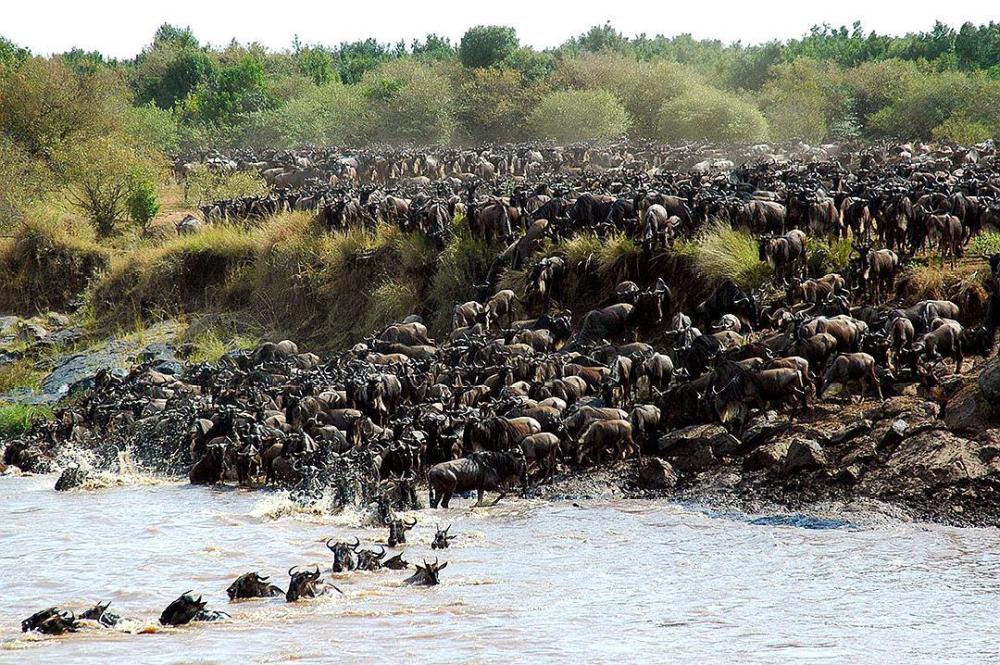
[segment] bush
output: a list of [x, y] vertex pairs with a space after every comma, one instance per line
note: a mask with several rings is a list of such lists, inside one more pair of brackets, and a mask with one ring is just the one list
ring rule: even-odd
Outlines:
[[177, 116], [171, 111], [160, 109], [150, 102], [150, 104], [129, 109], [127, 114], [126, 129], [139, 145], [149, 150], [156, 150], [168, 155], [176, 154], [179, 148], [180, 140]]
[[492, 67], [511, 55], [518, 48], [518, 40], [515, 29], [507, 26], [484, 26], [480, 25], [469, 29], [462, 37], [459, 48], [459, 57], [463, 65], [470, 68], [481, 68]]
[[266, 194], [269, 189], [267, 183], [259, 176], [255, 172], [243, 171], [229, 173], [211, 170], [206, 165], [198, 164], [187, 175], [184, 182], [184, 201], [199, 204], [249, 196], [260, 196]]
[[303, 95], [288, 102], [281, 109], [255, 114], [243, 131], [245, 144], [272, 147], [292, 148], [308, 145], [352, 145], [363, 141], [368, 110], [365, 100], [356, 87], [344, 85], [336, 81], [320, 86], [313, 86]]
[[732, 143], [751, 143], [766, 140], [768, 133], [767, 122], [759, 110], [751, 104], [731, 94], [703, 86], [696, 86], [662, 106], [659, 116], [659, 137], [666, 142], [705, 140]]
[[144, 233], [148, 230], [149, 225], [159, 211], [160, 205], [157, 196], [157, 188], [154, 180], [149, 174], [136, 170], [131, 176], [129, 186], [129, 193], [126, 203], [130, 219], [141, 228]]
[[624, 135], [629, 127], [628, 117], [621, 103], [609, 92], [602, 90], [576, 90], [553, 92], [546, 96], [532, 112], [528, 120], [529, 131], [536, 137], [561, 142], [610, 139]]
[[408, 59], [389, 62], [367, 74], [362, 83], [362, 91], [370, 106], [371, 115], [366, 134], [370, 139], [386, 143], [410, 145], [446, 144], [451, 138], [455, 128], [455, 120], [453, 115], [454, 103], [451, 83], [430, 66]]
[[462, 86], [458, 99], [458, 118], [464, 130], [474, 141], [499, 142], [523, 138], [527, 118], [542, 96], [545, 86], [526, 83], [518, 72], [508, 68], [494, 68], [472, 70]]
[[727, 225], [719, 223], [708, 228], [698, 244], [693, 245], [693, 259], [696, 270], [715, 287], [729, 278], [743, 288], [751, 290], [762, 286], [770, 276], [771, 270], [768, 264], [759, 260], [758, 244], [755, 238], [744, 232], [733, 229]]

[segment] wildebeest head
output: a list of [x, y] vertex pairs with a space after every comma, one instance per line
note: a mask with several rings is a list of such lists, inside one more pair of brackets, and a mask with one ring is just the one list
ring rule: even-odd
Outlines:
[[88, 609], [80, 615], [80, 619], [95, 621], [104, 627], [111, 628], [115, 626], [121, 621], [121, 617], [116, 613], [109, 611], [110, 602], [99, 603]]
[[401, 519], [387, 519], [386, 522], [389, 529], [388, 543], [389, 547], [394, 547], [399, 544], [406, 542], [406, 531], [411, 530], [416, 524], [418, 520], [414, 519], [410, 522]]
[[444, 549], [450, 546], [449, 540], [456, 536], [449, 536], [450, 525], [442, 531], [439, 526], [436, 529], [436, 533], [433, 541], [431, 545], [432, 549]]
[[59, 635], [69, 632], [76, 632], [79, 627], [76, 616], [71, 612], [52, 607], [35, 613], [21, 622], [22, 632], [37, 632], [50, 635]]
[[402, 570], [408, 568], [410, 564], [402, 558], [403, 554], [399, 553], [383, 562], [383, 567], [392, 570]]
[[356, 548], [360, 545], [360, 541], [357, 537], [354, 545], [342, 542], [331, 543], [332, 539], [328, 539], [326, 542], [327, 547], [334, 553], [333, 573], [355, 570], [357, 566]]
[[318, 565], [314, 571], [296, 571], [296, 567], [293, 566], [288, 572], [290, 577], [289, 587], [286, 593], [286, 602], [294, 602], [302, 598], [312, 598], [317, 596], [321, 591], [322, 583], [320, 579], [320, 573]]
[[439, 574], [449, 563], [439, 564], [436, 558], [435, 563], [429, 564], [425, 559], [422, 566], [417, 564], [415, 573], [404, 581], [404, 584], [411, 585], [433, 586], [439, 584]]
[[196, 600], [191, 594], [191, 590], [183, 594], [177, 599], [170, 603], [162, 612], [159, 619], [160, 624], [164, 625], [175, 626], [184, 625], [194, 620], [205, 608], [208, 603], [203, 601], [200, 595]]
[[383, 566], [382, 561], [387, 551], [382, 547], [380, 552], [375, 552], [371, 550], [356, 550], [357, 558], [357, 570], [368, 571], [378, 570]]
[[268, 583], [269, 577], [262, 577], [256, 572], [251, 572], [243, 574], [239, 577], [228, 587], [227, 592], [230, 600], [253, 598], [272, 597], [279, 596], [284, 593], [280, 588]]

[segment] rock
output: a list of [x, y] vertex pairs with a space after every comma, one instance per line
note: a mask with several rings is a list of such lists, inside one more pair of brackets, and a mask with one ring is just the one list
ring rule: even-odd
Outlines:
[[757, 448], [748, 455], [744, 460], [744, 468], [749, 471], [754, 471], [772, 469], [778, 467], [784, 461], [790, 445], [790, 441], [786, 439], [781, 439]]
[[837, 476], [837, 479], [841, 482], [848, 485], [855, 485], [860, 481], [862, 473], [862, 467], [858, 464], [851, 464], [841, 470]]
[[896, 419], [885, 433], [879, 443], [879, 447], [887, 449], [897, 446], [904, 438], [910, 425], [904, 419]]
[[84, 334], [82, 330], [78, 328], [65, 328], [51, 333], [39, 341], [40, 344], [50, 347], [61, 346], [69, 346], [74, 344], [82, 338]]
[[15, 316], [0, 316], [0, 335], [11, 335], [15, 333], [17, 326], [20, 321], [19, 317]]
[[657, 446], [660, 455], [668, 457], [677, 468], [696, 471], [704, 470], [717, 463], [717, 458], [734, 453], [740, 446], [740, 441], [719, 425], [698, 425], [671, 431], [659, 438]]
[[678, 475], [671, 465], [665, 461], [655, 457], [646, 457], [641, 460], [639, 471], [638, 482], [641, 487], [652, 490], [660, 490], [674, 487], [678, 481]]
[[789, 475], [804, 470], [808, 470], [825, 467], [827, 463], [825, 452], [819, 443], [813, 440], [796, 438], [790, 443], [783, 465], [783, 473]]
[[900, 493], [923, 497], [938, 487], [969, 483], [984, 477], [989, 472], [980, 455], [982, 444], [959, 437], [945, 430], [931, 430], [909, 436], [902, 441], [884, 465], [873, 467], [865, 477], [865, 485], [875, 492], [893, 494]]
[[873, 459], [877, 456], [877, 445], [874, 439], [866, 436], [866, 437], [853, 441], [847, 451], [841, 458], [841, 464], [846, 465], [852, 465], [869, 461]]
[[54, 312], [49, 312], [45, 317], [50, 324], [56, 327], [66, 327], [70, 325], [70, 319], [66, 315]]
[[987, 403], [992, 404], [1000, 403], [1000, 358], [996, 358], [985, 365], [980, 372], [977, 382], [980, 392]]
[[54, 489], [57, 491], [66, 491], [80, 487], [86, 480], [90, 473], [76, 465], [70, 465], [64, 469], [56, 483]]
[[836, 432], [829, 436], [828, 440], [829, 444], [838, 445], [856, 438], [861, 435], [870, 433], [873, 427], [870, 420], [862, 419]]
[[40, 324], [24, 322], [21, 326], [17, 336], [17, 340], [31, 344], [39, 342], [49, 335], [49, 331]]
[[780, 419], [775, 412], [769, 411], [764, 415], [752, 419], [742, 434], [742, 443], [745, 449], [755, 448], [766, 443], [777, 434], [787, 429], [791, 424], [788, 419]]
[[944, 418], [945, 423], [952, 432], [959, 433], [977, 433], [989, 427], [989, 419], [980, 404], [980, 390], [977, 384], [970, 384], [960, 390], [948, 400], [945, 407]]

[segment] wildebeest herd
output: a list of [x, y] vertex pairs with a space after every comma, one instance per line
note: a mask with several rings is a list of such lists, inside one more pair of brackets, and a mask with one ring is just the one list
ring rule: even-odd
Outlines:
[[[58, 417], [7, 445], [3, 461], [30, 470], [46, 469], [64, 446], [85, 447], [110, 464], [126, 448], [139, 462], [160, 470], [187, 469], [192, 484], [281, 485], [302, 501], [333, 496], [338, 503], [371, 504], [390, 531], [389, 546], [404, 542], [409, 524], [394, 511], [421, 507], [414, 485], [426, 478], [430, 507], [447, 507], [455, 494], [503, 492], [513, 483], [551, 482], [557, 475], [655, 453], [657, 438], [681, 426], [720, 422], [738, 439], [752, 416], [774, 407], [803, 411], [833, 391], [879, 399], [908, 385], [934, 386], [946, 359], [959, 374], [967, 357], [991, 355], [1000, 318], [997, 302], [1000, 255], [982, 257], [986, 290], [959, 303], [941, 299], [914, 300], [896, 289], [901, 268], [923, 261], [957, 264], [977, 234], [1000, 226], [1000, 179], [991, 142], [974, 147], [888, 146], [787, 160], [759, 146], [743, 152], [740, 166], [718, 154], [637, 144], [559, 149], [524, 146], [433, 153], [351, 154], [326, 151], [212, 158], [216, 168], [257, 168], [277, 189], [267, 197], [211, 203], [185, 232], [196, 232], [201, 224], [251, 221], [287, 210], [311, 211], [329, 229], [391, 224], [424, 233], [441, 248], [451, 242], [456, 218], [496, 251], [496, 258], [469, 290], [474, 298], [454, 305], [451, 329], [431, 332], [422, 317], [413, 314], [326, 360], [283, 340], [181, 371], [146, 362], [127, 373], [101, 372]], [[727, 278], [707, 286], [697, 274], [664, 271], [661, 258], [722, 224], [751, 233], [772, 277], [756, 291]], [[586, 311], [564, 310], [571, 263], [556, 243], [582, 234], [626, 236], [642, 249], [634, 269]], [[334, 572], [359, 565], [394, 568], [403, 561], [342, 543], [333, 543]], [[843, 265], [811, 273], [809, 254], [834, 242], [850, 242], [852, 250]], [[307, 597], [325, 587], [318, 571], [292, 569], [287, 597]], [[276, 595], [281, 591], [253, 572], [233, 583], [232, 594]], [[199, 600], [185, 594], [168, 617], [210, 617]], [[25, 625], [73, 626], [72, 615], [49, 609]], [[497, 286], [506, 270], [524, 271], [522, 290]], [[437, 580], [437, 563], [419, 567], [422, 584]], [[434, 542], [447, 546], [447, 529]]]
[[[226, 590], [230, 602], [284, 596], [288, 603], [322, 596], [332, 592], [343, 593], [337, 586], [323, 578], [321, 568], [317, 565], [311, 570], [294, 566], [289, 569], [287, 591], [283, 590], [255, 571], [240, 575]], [[127, 620], [110, 609], [110, 603], [99, 603], [79, 613], [53, 606], [40, 611], [21, 621], [22, 632], [35, 632], [50, 635], [59, 635], [76, 632], [85, 628], [106, 629], [121, 628]], [[361, 542], [357, 538], [353, 544], [327, 539], [326, 544], [334, 557], [331, 572], [338, 573], [357, 571], [405, 570], [412, 565], [403, 559], [403, 552], [387, 559], [385, 546], [377, 552], [370, 549], [360, 549]], [[213, 622], [231, 618], [227, 612], [207, 609], [207, 602], [187, 591], [167, 606], [160, 615], [159, 623], [164, 626], [180, 626], [195, 622]], [[401, 582], [407, 586], [434, 586], [440, 584], [440, 573], [448, 564], [435, 561], [414, 565], [415, 572]], [[416, 525], [416, 521], [389, 520], [389, 548], [405, 543], [405, 532]], [[449, 535], [450, 526], [443, 530], [437, 529], [431, 546], [434, 550], [448, 548], [453, 535]]]

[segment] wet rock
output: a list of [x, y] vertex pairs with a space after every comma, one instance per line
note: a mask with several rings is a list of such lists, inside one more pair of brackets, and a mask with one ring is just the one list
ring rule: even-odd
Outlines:
[[678, 481], [678, 475], [671, 465], [667, 462], [655, 457], [644, 457], [640, 464], [638, 476], [638, 484], [645, 489], [656, 490], [668, 489], [674, 487]]
[[78, 465], [70, 465], [64, 469], [56, 483], [54, 489], [57, 491], [66, 491], [80, 487], [85, 482], [89, 475], [88, 471], [79, 467]]
[[968, 483], [982, 478], [989, 472], [980, 455], [981, 444], [955, 435], [945, 430], [934, 430], [922, 432], [904, 439], [885, 463], [872, 469], [865, 478], [865, 485], [875, 492], [892, 494], [899, 493], [924, 497], [928, 493], [940, 487]]
[[717, 463], [719, 457], [732, 454], [739, 448], [740, 441], [719, 425], [697, 425], [672, 431], [660, 437], [657, 445], [660, 455], [668, 457], [676, 467], [685, 470], [704, 470]]
[[872, 422], [866, 419], [862, 419], [843, 428], [830, 435], [827, 442], [833, 445], [839, 445], [852, 440], [862, 435], [870, 433], [873, 428]]
[[784, 461], [790, 445], [790, 441], [786, 439], [782, 439], [759, 447], [749, 454], [744, 460], [744, 468], [749, 471], [755, 471], [773, 469], [781, 465]]
[[742, 443], [745, 449], [755, 448], [766, 443], [779, 433], [786, 430], [791, 424], [788, 419], [780, 418], [774, 411], [769, 411], [764, 415], [754, 418], [742, 432]]
[[816, 440], [795, 438], [790, 444], [783, 465], [783, 473], [788, 475], [805, 470], [810, 470], [824, 467], [827, 463], [826, 455], [821, 445]]
[[847, 450], [841, 458], [841, 464], [846, 465], [851, 465], [868, 462], [877, 457], [877, 445], [874, 439], [866, 436], [851, 442]]

